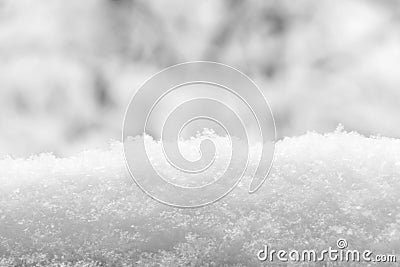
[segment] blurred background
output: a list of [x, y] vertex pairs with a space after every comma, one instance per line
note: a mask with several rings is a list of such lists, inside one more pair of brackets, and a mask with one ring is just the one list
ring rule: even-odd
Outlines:
[[5, 156], [24, 157], [41, 152], [52, 152], [60, 156], [67, 156], [82, 150], [97, 147], [107, 147], [111, 139], [120, 140], [124, 113], [132, 95], [148, 77], [170, 65], [193, 60], [210, 60], [228, 64], [244, 72], [252, 78], [264, 92], [274, 112], [279, 138], [303, 134], [308, 131], [328, 132], [334, 130], [340, 122], [346, 130], [355, 130], [366, 135], [400, 136], [400, 2], [395, 0], [374, 1], [370, 0], [303, 0], [299, 1], [279, 0], [240, 1], [236, 0], [83, 0], [0, 0], [0, 158]]

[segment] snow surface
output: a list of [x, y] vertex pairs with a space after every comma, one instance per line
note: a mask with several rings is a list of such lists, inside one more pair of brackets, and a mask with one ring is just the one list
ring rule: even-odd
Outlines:
[[269, 178], [256, 194], [247, 194], [247, 187], [240, 186], [220, 202], [200, 209], [178, 209], [159, 204], [142, 193], [130, 178], [124, 163], [121, 143], [113, 142], [108, 150], [85, 151], [72, 158], [57, 158], [50, 154], [43, 154], [24, 159], [3, 158], [0, 163], [0, 266], [24, 264], [78, 266], [112, 265], [129, 266], [134, 263], [144, 266], [158, 264], [163, 266], [200, 265], [256, 266], [260, 264], [256, 256], [257, 251], [267, 244], [276, 249], [326, 249], [334, 246], [339, 238], [346, 238], [350, 249], [369, 249], [377, 253], [398, 253], [400, 249], [400, 140], [381, 137], [365, 137], [355, 133], [348, 133], [339, 129], [335, 132], [323, 135], [312, 132], [302, 136], [285, 139], [277, 142], [275, 160]]

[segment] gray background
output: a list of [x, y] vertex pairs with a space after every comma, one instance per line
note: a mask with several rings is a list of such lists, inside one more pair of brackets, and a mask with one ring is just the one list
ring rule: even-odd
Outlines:
[[110, 139], [120, 139], [123, 116], [131, 96], [145, 79], [164, 68], [177, 63], [194, 60], [210, 60], [225, 63], [241, 70], [253, 78], [266, 95], [274, 111], [279, 137], [300, 135], [310, 130], [321, 132], [333, 131], [341, 122], [347, 130], [355, 130], [366, 135], [381, 135], [400, 138], [400, 92], [397, 88], [400, 84], [400, 5], [398, 1], [320, 1], [315, 0], [291, 1], [193, 1], [180, 0], [164, 1], [103, 0], [92, 1], [52, 1], [0, 0], [0, 155], [26, 156], [41, 152], [53, 152], [57, 155], [64, 156], [95, 147], [107, 147]]

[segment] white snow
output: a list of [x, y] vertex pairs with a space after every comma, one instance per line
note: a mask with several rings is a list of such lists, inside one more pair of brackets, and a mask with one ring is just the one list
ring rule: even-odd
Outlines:
[[365, 137], [355, 133], [348, 133], [339, 129], [335, 132], [322, 135], [312, 132], [302, 136], [289, 138], [277, 142], [275, 161], [269, 177], [259, 191], [250, 195], [245, 188], [239, 187], [223, 200], [205, 208], [184, 210], [170, 207], [157, 203], [142, 193], [130, 179], [124, 163], [121, 143], [115, 141], [108, 150], [96, 150], [83, 152], [71, 158], [57, 158], [48, 153], [25, 159], [4, 158], [0, 162], [0, 249], [3, 255], [0, 261], [14, 263], [25, 256], [37, 261], [35, 249], [46, 255], [59, 255], [76, 259], [94, 260], [101, 258], [107, 263], [116, 262], [120, 265], [141, 262], [151, 265], [157, 262], [163, 265], [181, 265], [196, 257], [201, 265], [212, 260], [218, 264], [226, 264], [228, 255], [233, 263], [245, 262], [249, 265], [257, 265], [255, 253], [263, 244], [269, 244], [277, 248], [325, 249], [334, 245], [338, 238], [346, 237], [350, 248], [367, 249], [384, 253], [394, 253], [400, 249], [400, 140], [381, 137]]

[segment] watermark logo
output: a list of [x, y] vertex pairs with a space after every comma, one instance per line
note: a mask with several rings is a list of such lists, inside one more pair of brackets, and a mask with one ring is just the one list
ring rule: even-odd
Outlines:
[[132, 98], [125, 115], [123, 129], [124, 154], [129, 171], [136, 184], [148, 195], [159, 202], [176, 207], [201, 207], [215, 202], [224, 197], [238, 185], [243, 177], [251, 177], [248, 192], [255, 193], [266, 180], [272, 164], [275, 146], [276, 132], [272, 111], [264, 95], [252, 80], [240, 71], [223, 64], [212, 62], [189, 62], [170, 67], [156, 74], [145, 82], [137, 91]]
[[369, 250], [364, 250], [348, 249], [348, 243], [346, 239], [341, 238], [336, 241], [336, 248], [331, 247], [320, 251], [314, 249], [308, 250], [276, 250], [271, 248], [267, 245], [262, 249], [257, 252], [257, 257], [259, 261], [266, 262], [324, 262], [328, 261], [335, 262], [353, 262], [384, 263], [393, 263], [397, 261], [396, 255], [390, 254], [380, 254], [374, 255], [373, 251]]

